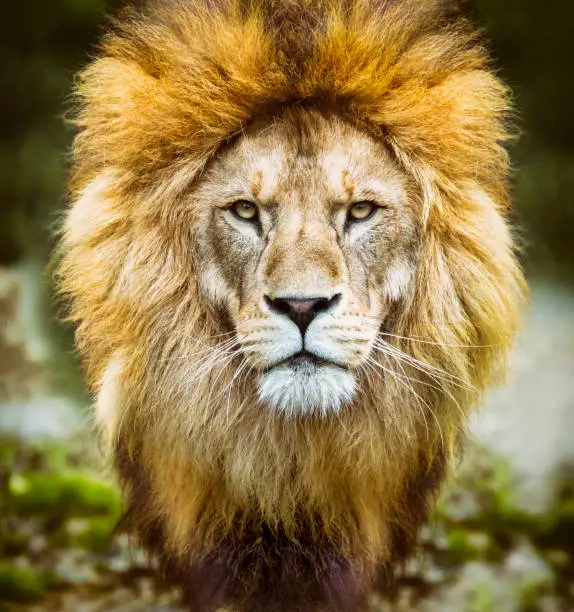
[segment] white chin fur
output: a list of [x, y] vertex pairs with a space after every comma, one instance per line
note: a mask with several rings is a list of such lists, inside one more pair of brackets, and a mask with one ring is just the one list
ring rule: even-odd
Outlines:
[[294, 366], [285, 364], [278, 366], [267, 372], [261, 378], [259, 384], [259, 399], [264, 403], [288, 416], [293, 417], [300, 415], [315, 415], [326, 416], [330, 413], [338, 412], [342, 406], [348, 403], [353, 399], [355, 392], [355, 376], [349, 371], [333, 365], [298, 364]]

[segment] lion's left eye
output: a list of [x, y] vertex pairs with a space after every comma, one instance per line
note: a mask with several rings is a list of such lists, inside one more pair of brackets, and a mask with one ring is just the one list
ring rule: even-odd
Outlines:
[[257, 207], [254, 203], [244, 200], [240, 200], [232, 204], [230, 208], [234, 215], [240, 219], [244, 221], [256, 221], [258, 217], [258, 211]]
[[372, 217], [376, 211], [377, 207], [374, 203], [367, 201], [361, 201], [363, 202], [358, 202], [352, 205], [349, 210], [348, 216], [350, 221], [362, 221], [368, 219]]

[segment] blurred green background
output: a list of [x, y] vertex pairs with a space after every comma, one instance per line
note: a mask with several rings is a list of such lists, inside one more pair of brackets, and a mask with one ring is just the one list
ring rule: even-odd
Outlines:
[[[22, 0], [3, 7], [4, 30], [0, 39], [0, 328], [0, 609], [75, 610], [178, 610], [176, 596], [162, 587], [143, 559], [121, 536], [110, 536], [122, 508], [112, 481], [102, 471], [97, 444], [86, 425], [86, 403], [69, 333], [56, 323], [50, 301], [50, 282], [42, 273], [53, 245], [53, 232], [65, 203], [65, 178], [72, 132], [64, 119], [76, 71], [87, 62], [106, 18], [120, 3], [101, 0]], [[516, 374], [508, 387], [488, 398], [486, 412], [472, 427], [475, 443], [423, 540], [423, 553], [391, 597], [373, 599], [373, 610], [549, 610], [574, 610], [574, 485], [571, 434], [574, 430], [574, 315], [574, 230], [574, 3], [570, 0], [474, 0], [466, 3], [475, 20], [485, 27], [500, 74], [513, 89], [520, 137], [513, 146], [515, 224], [524, 248], [524, 263], [533, 287], [533, 300], [514, 359]]]

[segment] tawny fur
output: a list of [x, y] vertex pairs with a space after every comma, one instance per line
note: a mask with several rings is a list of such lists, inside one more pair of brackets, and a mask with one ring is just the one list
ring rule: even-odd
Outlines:
[[[125, 9], [104, 37], [98, 55], [80, 77], [70, 210], [64, 227], [59, 272], [62, 293], [68, 299], [89, 386], [96, 395], [105, 381], [110, 381], [98, 403], [98, 413], [111, 447], [120, 456], [126, 497], [136, 508], [135, 524], [143, 538], [161, 524], [161, 543], [152, 545], [161, 557], [189, 565], [241, 530], [277, 529], [297, 543], [299, 525], [306, 524], [315, 538], [329, 541], [347, 557], [365, 589], [378, 568], [404, 556], [398, 541], [413, 541], [438, 484], [422, 485], [452, 454], [467, 414], [485, 388], [504, 375], [504, 358], [516, 330], [524, 287], [505, 217], [508, 211], [507, 92], [493, 72], [478, 35], [439, 0], [212, 0], [150, 1], [143, 10]], [[405, 365], [407, 374], [416, 379], [416, 394], [435, 413], [424, 418], [415, 396], [403, 385], [365, 376], [352, 407], [333, 418], [287, 419], [262, 409], [249, 378], [241, 377], [230, 387], [239, 362], [231, 359], [211, 377], [198, 377], [179, 394], [185, 372], [174, 356], [187, 356], [203, 370], [229, 328], [206, 303], [197, 282], [199, 265], [190, 240], [199, 212], [188, 207], [184, 196], [220, 148], [262, 115], [272, 116], [293, 105], [334, 114], [384, 143], [412, 182], [419, 202], [420, 245], [414, 295], [393, 314], [387, 342], [416, 359], [451, 375], [440, 382]], [[137, 500], [136, 479], [129, 476], [132, 468], [145, 483], [146, 501]]]

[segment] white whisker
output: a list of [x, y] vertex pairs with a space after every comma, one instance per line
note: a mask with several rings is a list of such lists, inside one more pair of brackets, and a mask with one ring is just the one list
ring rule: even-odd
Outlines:
[[426, 373], [437, 381], [442, 380], [452, 385], [474, 391], [477, 391], [472, 385], [463, 379], [447, 371], [417, 359], [411, 355], [405, 353], [396, 347], [382, 340], [378, 340], [375, 344], [376, 348], [387, 353], [392, 352], [400, 358], [407, 362], [414, 367]]
[[[411, 379], [413, 381], [443, 393], [450, 398], [459, 411], [464, 421], [467, 421], [467, 416], [462, 409], [459, 402], [454, 395], [448, 385], [460, 388], [464, 388], [463, 386], [451, 381], [453, 380], [438, 376], [435, 372], [420, 367], [421, 362], [413, 358], [409, 360], [408, 355], [386, 343], [383, 346], [377, 345], [377, 348], [386, 355], [394, 359], [399, 365], [401, 360], [430, 378], [436, 385], [416, 379]], [[470, 384], [465, 387], [470, 387]]]
[[379, 368], [391, 375], [397, 382], [407, 388], [413, 395], [424, 421], [428, 440], [429, 429], [423, 405], [430, 411], [437, 424], [442, 439], [442, 429], [439, 422], [430, 406], [414, 389], [412, 385], [412, 381], [408, 376], [399, 374], [395, 371], [382, 365], [381, 363], [370, 357], [369, 360], [374, 366]]
[[478, 345], [470, 344], [444, 343], [436, 342], [416, 337], [408, 337], [389, 333], [385, 332], [379, 331], [379, 335], [423, 344], [427, 344], [435, 346], [440, 346], [450, 348], [495, 348], [497, 345]]

